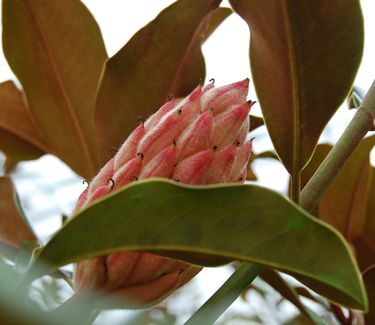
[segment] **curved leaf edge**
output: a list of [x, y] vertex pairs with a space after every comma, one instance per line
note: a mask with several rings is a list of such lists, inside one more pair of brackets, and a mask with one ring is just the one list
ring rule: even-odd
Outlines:
[[[358, 309], [366, 312], [368, 309], [368, 300], [365, 288], [358, 265], [350, 249], [349, 245], [339, 231], [325, 222], [315, 218], [306, 211], [283, 195], [277, 192], [261, 186], [252, 184], [250, 185], [240, 183], [236, 184], [193, 185], [181, 184], [165, 178], [154, 177], [131, 183], [118, 191], [111, 193], [89, 205], [76, 214], [58, 231], [54, 235], [41, 251], [34, 263], [34, 264], [43, 259], [44, 252], [59, 234], [65, 231], [65, 229], [70, 223], [75, 222], [76, 217], [82, 214], [88, 209], [106, 200], [110, 200], [112, 196], [116, 196], [130, 188], [146, 183], [154, 182], [165, 183], [188, 189], [201, 190], [205, 190], [213, 188], [244, 187], [251, 187], [269, 191], [283, 200], [287, 200], [289, 204], [302, 213], [309, 220], [320, 225], [333, 233], [343, 246], [348, 256], [356, 275], [356, 280], [359, 285], [362, 299], [360, 302], [356, 297], [350, 296], [352, 300], [357, 302]], [[46, 267], [45, 272], [51, 271], [61, 266], [97, 256], [106, 255], [116, 252], [125, 250], [138, 251], [153, 251], [194, 252], [204, 254], [211, 256], [218, 256], [230, 259], [250, 262], [268, 267], [287, 273], [299, 274], [325, 284], [342, 292], [340, 288], [319, 278], [291, 267], [281, 267], [275, 263], [259, 259], [252, 259], [247, 256], [228, 254], [209, 249], [202, 249], [201, 247], [187, 246], [179, 246], [171, 247], [167, 245], [155, 245], [149, 246], [145, 245], [139, 246], [123, 246], [111, 249], [96, 250], [95, 254], [81, 254], [79, 258], [66, 259], [63, 264]], [[209, 265], [196, 264], [199, 266], [211, 266]], [[335, 301], [334, 302], [344, 306], [343, 304]], [[353, 308], [353, 306], [346, 306], [344, 307]], [[184, 261], [189, 263], [188, 259]]]

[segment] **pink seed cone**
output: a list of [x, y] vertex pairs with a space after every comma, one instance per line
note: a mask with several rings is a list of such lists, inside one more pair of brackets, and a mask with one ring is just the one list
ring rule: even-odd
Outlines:
[[[136, 180], [155, 176], [169, 178], [185, 184], [207, 184], [237, 182], [243, 182], [246, 177], [246, 168], [252, 148], [252, 141], [246, 141], [249, 125], [248, 117], [252, 102], [246, 102], [249, 80], [245, 80], [221, 87], [215, 87], [213, 82], [202, 88], [198, 86], [190, 95], [180, 101], [173, 99], [169, 101], [143, 123], [138, 126], [123, 144], [115, 156], [102, 168], [79, 198], [74, 212], [79, 211], [95, 200]], [[80, 262], [76, 265], [75, 276], [75, 285], [77, 290], [98, 290], [110, 296], [119, 298], [124, 303], [118, 307], [139, 308], [155, 304], [163, 299], [198, 273], [201, 269], [182, 262], [150, 253], [136, 252], [120, 252]]]

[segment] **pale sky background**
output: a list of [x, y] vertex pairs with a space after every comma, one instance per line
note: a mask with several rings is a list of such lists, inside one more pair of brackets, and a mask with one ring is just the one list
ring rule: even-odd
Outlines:
[[[76, 198], [86, 185], [82, 185], [80, 178], [75, 175], [62, 163], [52, 156], [47, 155], [36, 161], [32, 162], [21, 163], [14, 177], [22, 202], [38, 234], [45, 239], [60, 226], [60, 216], [61, 212], [69, 214]], [[215, 32], [203, 46], [203, 52], [206, 60], [207, 80], [214, 77], [218, 86], [251, 76], [248, 61], [249, 32], [247, 24], [236, 14], [232, 14]], [[168, 0], [83, 0], [98, 22], [101, 29], [108, 52], [110, 56], [116, 53], [132, 36], [139, 29], [149, 22], [164, 8], [175, 1]], [[356, 79], [355, 84], [364, 90], [368, 89], [375, 77], [375, 0], [361, 0], [365, 23], [365, 30], [366, 34], [364, 56]], [[175, 299], [181, 303], [175, 304], [173, 308], [178, 309], [184, 308], [184, 302], [188, 301], [197, 307], [211, 295], [221, 284], [229, 274], [228, 269], [220, 268], [204, 270], [190, 286], [200, 291], [199, 297], [190, 294], [186, 295], [187, 289]], [[261, 184], [279, 191], [285, 191], [287, 184], [287, 175], [284, 169], [280, 164], [270, 161], [260, 160], [255, 163], [255, 169], [259, 176]], [[322, 141], [336, 141], [354, 113], [343, 107], [334, 117], [327, 131], [322, 137]], [[272, 145], [265, 135], [264, 128], [251, 134], [256, 137], [254, 144], [254, 151], [258, 152], [271, 149]], [[1, 50], [0, 55], [0, 82], [6, 80], [15, 78], [8, 66]], [[255, 300], [251, 307], [262, 315], [264, 322], [271, 325], [278, 324], [277, 319], [269, 319]], [[232, 311], [242, 311], [246, 313], [250, 313], [246, 304], [237, 301]], [[255, 91], [251, 86], [248, 99], [256, 100]], [[259, 107], [255, 107], [254, 112], [259, 114]], [[223, 5], [227, 6], [229, 2], [224, 1]]]

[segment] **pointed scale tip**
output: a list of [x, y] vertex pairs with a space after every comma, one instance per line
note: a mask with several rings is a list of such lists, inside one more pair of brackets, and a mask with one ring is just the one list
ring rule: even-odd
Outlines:
[[250, 80], [249, 78], [245, 78], [245, 79], [240, 81], [234, 84], [237, 84], [237, 86], [247, 88], [249, 87]]
[[211, 83], [212, 78], [209, 83], [202, 88], [202, 92], [203, 94], [207, 92], [209, 90], [215, 88], [215, 85], [213, 80]]
[[246, 102], [249, 108], [249, 113], [251, 109], [257, 102], [255, 101], [249, 100]]
[[196, 100], [200, 98], [202, 94], [202, 88], [200, 84], [190, 93], [189, 97], [189, 101], [191, 101], [191, 102]]

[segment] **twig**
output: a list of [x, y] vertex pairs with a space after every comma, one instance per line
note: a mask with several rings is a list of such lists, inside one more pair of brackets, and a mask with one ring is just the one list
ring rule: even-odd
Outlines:
[[[301, 192], [301, 197], [300, 206], [311, 213], [318, 202], [348, 158], [368, 131], [372, 130], [374, 126], [375, 106], [375, 80], [366, 95], [361, 106], [358, 110], [340, 138], [316, 172]], [[263, 267], [244, 262], [231, 276], [189, 320], [184, 325], [207, 324], [212, 324], [225, 311], [262, 271]]]

